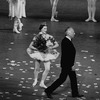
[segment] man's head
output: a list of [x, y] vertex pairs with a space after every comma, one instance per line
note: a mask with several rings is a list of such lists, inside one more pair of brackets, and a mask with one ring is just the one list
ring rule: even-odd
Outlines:
[[65, 35], [71, 38], [71, 39], [74, 38], [75, 33], [73, 28], [71, 27], [67, 27], [65, 30]]

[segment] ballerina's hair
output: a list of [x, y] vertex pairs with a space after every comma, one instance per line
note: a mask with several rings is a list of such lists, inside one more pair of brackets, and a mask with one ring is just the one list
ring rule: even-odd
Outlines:
[[45, 22], [41, 24], [40, 23], [39, 30], [40, 30], [45, 26], [47, 26], [46, 22]]

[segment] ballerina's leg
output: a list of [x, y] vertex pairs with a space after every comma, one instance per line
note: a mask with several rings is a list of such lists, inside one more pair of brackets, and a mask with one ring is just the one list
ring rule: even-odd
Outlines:
[[97, 22], [95, 19], [96, 6], [96, 0], [92, 0], [92, 20], [93, 22]]
[[88, 12], [88, 19], [84, 20], [87, 22], [91, 20], [92, 18], [91, 19], [92, 14], [92, 11], [91, 2], [92, 4], [91, 0], [87, 0], [88, 2], [88, 8], [87, 6]]
[[57, 15], [57, 10], [56, 12], [57, 6], [58, 1], [56, 0], [54, 0], [52, 8], [52, 12], [51, 21], [54, 21], [59, 22], [57, 21], [59, 20], [55, 19], [55, 15]]
[[44, 62], [45, 71], [43, 72], [42, 77], [40, 84], [40, 87], [46, 88], [48, 87], [44, 84], [44, 80], [45, 81], [50, 69], [50, 61], [46, 62]]
[[39, 70], [40, 68], [40, 61], [36, 60], [35, 59], [35, 63], [34, 76], [34, 81], [32, 85], [34, 87], [37, 83]]

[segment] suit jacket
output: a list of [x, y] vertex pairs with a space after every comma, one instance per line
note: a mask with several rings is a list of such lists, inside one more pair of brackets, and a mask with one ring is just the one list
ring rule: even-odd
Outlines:
[[64, 37], [62, 40], [61, 45], [61, 67], [64, 68], [71, 69], [74, 64], [76, 52], [75, 48], [73, 44], [68, 38]]

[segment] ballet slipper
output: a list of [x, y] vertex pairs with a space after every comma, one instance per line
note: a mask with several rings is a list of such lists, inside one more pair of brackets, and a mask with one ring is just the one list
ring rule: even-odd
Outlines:
[[23, 26], [23, 24], [21, 23], [19, 23], [19, 31], [21, 31]]
[[58, 22], [60, 20], [54, 19], [56, 18], [51, 18], [51, 21], [54, 22]]
[[85, 20], [87, 22], [91, 20], [91, 18], [89, 18]]
[[20, 34], [18, 33], [20, 33], [17, 29], [17, 27], [14, 27], [13, 32]]
[[20, 33], [17, 28], [18, 28], [18, 20], [15, 20], [14, 23], [13, 32]]
[[39, 86], [44, 88], [48, 88], [47, 87], [44, 83], [40, 83], [40, 85]]
[[92, 20], [93, 22], [97, 22], [93, 17]]

